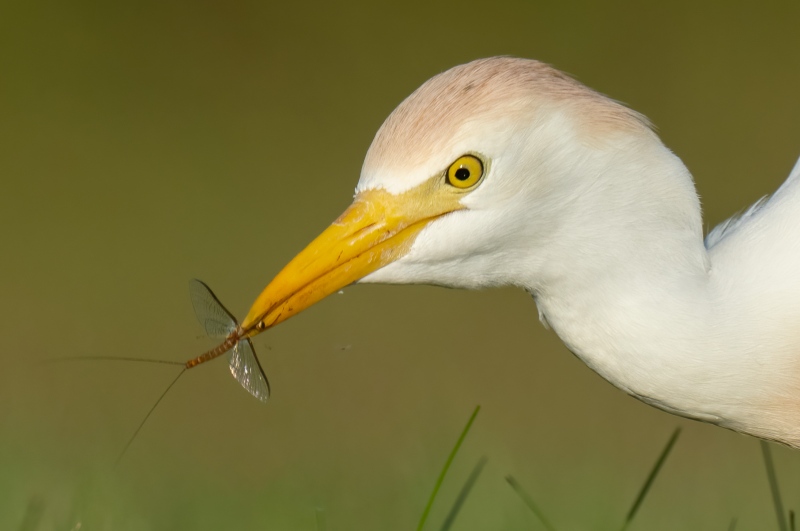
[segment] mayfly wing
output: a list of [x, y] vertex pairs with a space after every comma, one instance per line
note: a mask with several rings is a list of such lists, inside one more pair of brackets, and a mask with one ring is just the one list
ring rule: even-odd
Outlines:
[[270, 387], [266, 376], [254, 351], [251, 341], [247, 338], [242, 338], [228, 354], [229, 366], [233, 377], [250, 393], [262, 402], [266, 402], [270, 394]]
[[[198, 319], [208, 335], [214, 337], [228, 337], [230, 333], [237, 329], [238, 323], [234, 317], [222, 304], [207, 285], [200, 280], [192, 279], [190, 283], [190, 293], [193, 306]], [[266, 401], [270, 393], [269, 383], [255, 354], [251, 341], [247, 337], [239, 340], [232, 350], [228, 352], [229, 367], [234, 378], [250, 393], [261, 401]]]
[[193, 278], [190, 282], [190, 295], [193, 307], [198, 320], [205, 331], [210, 337], [221, 338], [227, 337], [230, 333], [236, 329], [238, 324], [236, 320], [233, 316], [222, 304], [207, 285], [201, 281]]
[[[227, 338], [238, 329], [238, 323], [234, 317], [222, 304], [207, 285], [199, 280], [193, 278], [190, 282], [190, 297], [196, 315], [205, 332], [211, 337], [222, 338]], [[232, 350], [228, 352], [229, 363], [231, 372], [236, 380], [249, 392], [261, 401], [266, 401], [270, 394], [269, 384], [257, 358], [249, 339], [243, 338], [238, 341]], [[119, 463], [136, 437], [158, 405], [178, 380], [191, 365], [186, 364], [151, 408], [127, 443], [117, 459]], [[133, 360], [167, 363], [173, 362], [158, 360]], [[179, 365], [183, 363], [174, 362]]]

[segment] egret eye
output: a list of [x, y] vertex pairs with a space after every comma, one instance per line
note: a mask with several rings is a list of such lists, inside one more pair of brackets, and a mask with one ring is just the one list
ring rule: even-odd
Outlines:
[[448, 184], [461, 189], [465, 189], [475, 186], [481, 179], [483, 175], [483, 164], [480, 159], [472, 155], [463, 155], [451, 164], [447, 171], [446, 176]]

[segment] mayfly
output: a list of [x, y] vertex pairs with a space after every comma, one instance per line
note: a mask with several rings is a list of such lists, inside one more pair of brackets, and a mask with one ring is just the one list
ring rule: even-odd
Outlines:
[[197, 318], [207, 335], [211, 337], [225, 339], [221, 344], [199, 356], [183, 363], [164, 360], [124, 357], [88, 356], [77, 359], [98, 359], [163, 363], [183, 366], [182, 370], [169, 385], [148, 412], [126, 444], [116, 462], [121, 460], [136, 437], [160, 402], [183, 374], [187, 370], [227, 353], [229, 368], [232, 375], [248, 392], [264, 403], [269, 398], [270, 388], [268, 380], [255, 353], [252, 343], [234, 317], [222, 304], [207, 285], [199, 280], [193, 278], [190, 282], [190, 297]]
[[225, 338], [224, 342], [200, 356], [186, 362], [184, 370], [189, 369], [227, 353], [230, 371], [234, 378], [250, 393], [261, 401], [266, 401], [270, 394], [270, 386], [253, 348], [251, 340], [244, 336], [244, 331], [234, 317], [222, 304], [207, 285], [199, 280], [193, 278], [190, 282], [190, 295], [195, 314], [209, 337]]

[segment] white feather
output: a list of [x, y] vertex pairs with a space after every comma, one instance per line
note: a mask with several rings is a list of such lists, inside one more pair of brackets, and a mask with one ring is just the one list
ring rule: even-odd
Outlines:
[[491, 161], [484, 181], [462, 201], [467, 208], [431, 222], [419, 235], [408, 254], [365, 278], [365, 282], [428, 283], [469, 289], [514, 284], [534, 294], [543, 323], [548, 323], [570, 349], [611, 383], [642, 400], [671, 412], [800, 448], [800, 160], [787, 181], [772, 196], [715, 228], [703, 242], [700, 206], [689, 171], [661, 142], [640, 116], [538, 62], [497, 57], [458, 67], [426, 83], [391, 115], [371, 146], [358, 187], [403, 191], [436, 175], [461, 153], [479, 153]]

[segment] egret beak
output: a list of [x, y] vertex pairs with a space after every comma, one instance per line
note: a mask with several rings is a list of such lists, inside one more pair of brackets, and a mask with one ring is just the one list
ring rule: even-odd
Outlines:
[[251, 337], [278, 324], [331, 294], [405, 255], [422, 229], [433, 220], [450, 212], [463, 208], [458, 201], [450, 198], [444, 200], [436, 193], [431, 194], [433, 186], [425, 183], [404, 193], [394, 194], [378, 189], [360, 192], [346, 211], [292, 260], [284, 268], [259, 295], [242, 324], [242, 336]]

